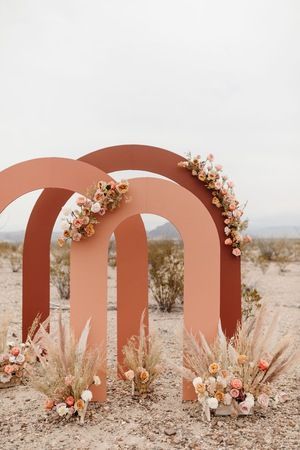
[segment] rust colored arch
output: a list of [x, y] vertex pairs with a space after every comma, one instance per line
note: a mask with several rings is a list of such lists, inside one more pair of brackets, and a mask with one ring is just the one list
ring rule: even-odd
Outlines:
[[[87, 163], [64, 158], [42, 158], [20, 163], [0, 172], [0, 213], [15, 199], [28, 192], [42, 188], [62, 188], [70, 197], [75, 191], [84, 195], [88, 186], [100, 179], [108, 181], [113, 179], [101, 170]], [[134, 240], [136, 245], [132, 247], [130, 251], [133, 261], [131, 265], [121, 264], [118, 273], [118, 305], [124, 304], [125, 299], [133, 294], [138, 295], [139, 301], [137, 308], [139, 317], [133, 318], [130, 324], [123, 323], [124, 317], [118, 314], [117, 327], [127, 329], [127, 339], [138, 331], [141, 312], [148, 307], [148, 272], [147, 249], [147, 238], [141, 217], [131, 217], [120, 226], [115, 233], [118, 244], [118, 254], [121, 259], [127, 256], [128, 248], [128, 239], [126, 238], [128, 227], [134, 232]], [[30, 231], [36, 231], [26, 243], [26, 266], [25, 275], [26, 285], [22, 292], [27, 294], [23, 296], [22, 313], [23, 340], [25, 339], [29, 328], [37, 314], [41, 314], [43, 319], [49, 315], [49, 285], [45, 286], [45, 278], [41, 280], [39, 276], [39, 266], [41, 262], [38, 258], [41, 250], [45, 261], [47, 254], [49, 259], [50, 248], [51, 228], [45, 229], [43, 225], [49, 223], [45, 218], [51, 216], [51, 208], [43, 210], [43, 214]], [[145, 325], [148, 326], [148, 314], [145, 314]], [[140, 275], [137, 279], [133, 276], [133, 270]], [[143, 259], [139, 262], [139, 252], [143, 254]], [[43, 292], [47, 292], [48, 296], [43, 297]], [[121, 354], [118, 354], [119, 359], [121, 363]], [[131, 279], [130, 285], [127, 280]], [[46, 267], [50, 264], [48, 260]], [[53, 190], [59, 193], [58, 189]]]
[[[224, 226], [223, 219], [218, 209], [212, 205], [210, 192], [203, 186], [187, 171], [177, 167], [178, 162], [182, 160], [181, 156], [161, 148], [144, 145], [121, 145], [104, 148], [86, 155], [79, 159], [100, 168], [107, 173], [123, 170], [143, 170], [159, 174], [172, 180], [189, 190], [204, 204], [214, 221], [217, 228], [221, 245], [220, 287], [221, 319], [226, 333], [229, 337], [234, 333], [237, 323], [241, 317], [241, 286], [240, 259], [233, 256], [230, 249], [223, 244], [224, 238]], [[30, 302], [31, 288], [33, 277], [31, 269], [33, 260], [36, 261], [35, 270], [35, 275], [40, 281], [35, 290], [35, 296], [43, 299], [44, 303], [43, 310], [46, 310], [49, 304], [49, 244], [53, 226], [62, 206], [70, 196], [70, 192], [59, 189], [46, 189], [38, 199], [30, 217], [26, 231], [23, 256], [23, 300], [26, 305]], [[137, 265], [142, 265], [145, 254], [141, 251], [137, 256]], [[132, 218], [137, 231], [137, 236], [141, 236], [140, 226], [136, 218]], [[35, 233], [39, 228], [39, 234]]]
[[[90, 341], [93, 345], [98, 346], [103, 342], [106, 349], [107, 323], [107, 258], [109, 239], [114, 230], [125, 220], [138, 214], [145, 213], [158, 214], [168, 219], [176, 226], [182, 237], [184, 244], [184, 324], [186, 329], [193, 332], [201, 330], [209, 341], [215, 338], [220, 312], [220, 244], [216, 227], [209, 213], [202, 203], [188, 190], [170, 181], [157, 178], [139, 178], [130, 180], [131, 201], [124, 205], [113, 214], [108, 215], [101, 225], [101, 230], [91, 239], [83, 241], [79, 244], [73, 243], [71, 247], [71, 271], [70, 275], [71, 291], [71, 321], [74, 328], [79, 333], [88, 317], [97, 317], [91, 328]], [[140, 317], [134, 308], [129, 308], [128, 303], [138, 304], [138, 297], [127, 298], [127, 303], [118, 313], [124, 316], [124, 324], [135, 316]], [[194, 390], [190, 383], [183, 383], [183, 399], [188, 400], [195, 398]], [[100, 388], [94, 391], [95, 400], [105, 401], [106, 397], [106, 386], [104, 380]], [[127, 329], [120, 329], [121, 336], [127, 333]], [[85, 283], [81, 282], [83, 269], [85, 274]], [[131, 256], [129, 252], [126, 263], [130, 264]]]

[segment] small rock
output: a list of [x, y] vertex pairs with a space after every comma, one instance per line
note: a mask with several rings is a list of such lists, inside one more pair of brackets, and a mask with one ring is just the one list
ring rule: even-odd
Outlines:
[[165, 429], [164, 432], [167, 436], [171, 436], [176, 435], [176, 430], [173, 428], [167, 428], [169, 429]]

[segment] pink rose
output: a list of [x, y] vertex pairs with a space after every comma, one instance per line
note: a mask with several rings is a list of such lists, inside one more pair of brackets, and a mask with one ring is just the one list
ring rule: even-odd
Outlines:
[[242, 382], [241, 380], [237, 378], [233, 378], [230, 383], [232, 388], [239, 390], [242, 388]]
[[228, 187], [233, 188], [234, 187], [234, 183], [230, 180], [227, 182], [228, 186]]
[[236, 204], [232, 203], [230, 203], [229, 207], [230, 211], [234, 211], [236, 208]]
[[250, 413], [251, 409], [251, 407], [247, 401], [244, 401], [239, 404], [239, 409], [242, 414], [247, 415]]
[[230, 229], [230, 228], [226, 226], [224, 229], [224, 231], [227, 237], [229, 235], [231, 230]]
[[16, 357], [17, 356], [19, 355], [20, 351], [21, 350], [17, 347], [13, 347], [10, 351], [11, 354]]
[[261, 407], [266, 408], [264, 409], [268, 408], [269, 402], [269, 396], [267, 394], [263, 393], [259, 395], [257, 399], [258, 403]]
[[231, 389], [230, 392], [230, 394], [232, 398], [236, 398], [239, 397], [239, 390], [235, 389]]
[[75, 401], [73, 396], [69, 396], [65, 399], [65, 403], [69, 406], [70, 406], [70, 407], [74, 405]]
[[225, 245], [232, 245], [232, 239], [231, 238], [227, 238], [225, 241]]
[[99, 215], [103, 216], [103, 214], [104, 216], [106, 212], [105, 208], [101, 208], [99, 211]]
[[239, 248], [235, 248], [232, 250], [232, 254], [235, 256], [241, 256], [241, 252]]
[[210, 154], [207, 155], [207, 160], [212, 161], [214, 160], [214, 155], [210, 153]]
[[262, 359], [260, 359], [260, 361], [258, 363], [258, 368], [262, 371], [266, 371], [269, 367], [269, 363], [266, 361]]
[[228, 225], [229, 223], [230, 225], [230, 219], [226, 219], [225, 218], [224, 223]]
[[223, 167], [221, 166], [223, 165], [217, 164], [216, 163], [215, 167], [217, 171], [221, 171]]
[[78, 218], [77, 218], [73, 220], [73, 226], [76, 228], [80, 228], [82, 225], [82, 220]]
[[226, 189], [222, 189], [221, 192], [222, 195], [225, 196], [227, 195], [228, 191]]
[[222, 186], [222, 183], [220, 181], [216, 181], [215, 184], [215, 189], [220, 190]]
[[81, 240], [82, 236], [80, 233], [76, 232], [72, 234], [72, 240], [76, 242], [79, 242]]
[[86, 198], [82, 196], [81, 196], [77, 198], [76, 203], [78, 206], [81, 206], [85, 204], [86, 200]]

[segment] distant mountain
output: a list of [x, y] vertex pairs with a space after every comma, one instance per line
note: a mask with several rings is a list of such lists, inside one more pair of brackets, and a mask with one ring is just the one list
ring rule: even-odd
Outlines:
[[[300, 239], [300, 226], [265, 226], [267, 227], [250, 226], [248, 232], [252, 237], [265, 238], [296, 238]], [[155, 228], [147, 232], [148, 239], [157, 240], [167, 239], [168, 240], [176, 240], [180, 239], [180, 235], [177, 230], [170, 222], [166, 222], [166, 223]], [[25, 231], [13, 231], [11, 232], [0, 232], [0, 241], [15, 242], [23, 242], [25, 233]], [[59, 235], [59, 232], [54, 232], [52, 236], [52, 241], [56, 241]]]
[[[0, 232], [0, 241], [13, 242], [18, 242], [16, 243], [23, 242], [25, 234], [25, 230], [22, 230], [22, 231]], [[52, 235], [52, 241], [56, 241], [59, 235], [59, 233], [58, 232], [54, 232]]]
[[166, 222], [165, 224], [159, 226], [152, 230], [148, 232], [148, 237], [149, 239], [158, 240], [164, 239], [171, 240], [176, 240], [180, 239], [180, 235], [177, 230], [170, 222]]

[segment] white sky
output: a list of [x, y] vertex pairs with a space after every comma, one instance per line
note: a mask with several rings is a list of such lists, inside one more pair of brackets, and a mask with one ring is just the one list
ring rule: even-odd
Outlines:
[[[161, 146], [182, 154], [189, 150], [195, 153], [213, 152], [236, 184], [239, 198], [243, 201], [248, 200], [247, 214], [254, 225], [300, 225], [299, 175], [300, 163], [300, 2], [296, 0], [218, 0], [158, 0], [84, 0], [0, 0], [0, 170], [25, 159], [46, 156], [76, 157], [105, 146], [126, 143], [140, 143]], [[30, 194], [18, 200], [3, 213], [0, 223], [1, 230], [15, 230], [24, 228], [35, 195]], [[160, 222], [152, 219], [151, 226]]]

